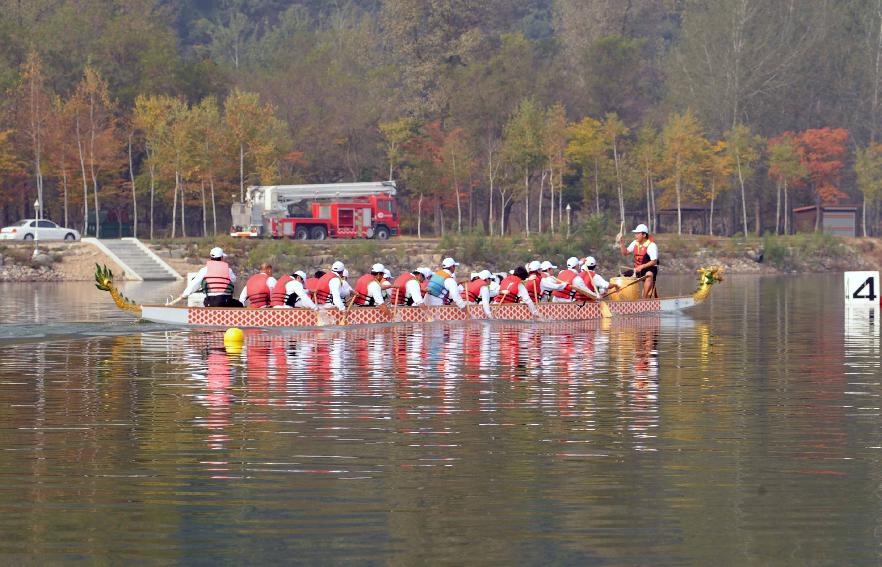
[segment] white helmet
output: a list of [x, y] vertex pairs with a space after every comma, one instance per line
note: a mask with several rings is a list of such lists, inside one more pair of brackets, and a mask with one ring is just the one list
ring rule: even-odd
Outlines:
[[593, 256], [588, 256], [585, 260], [584, 264], [586, 268], [592, 268], [596, 267], [597, 262]]
[[535, 260], [527, 264], [527, 271], [533, 273], [531, 272], [536, 272], [541, 271], [541, 264], [539, 261]]
[[385, 267], [380, 263], [375, 263], [371, 268], [370, 272], [371, 274], [384, 273], [385, 271]]
[[453, 259], [454, 258], [448, 257], [443, 260], [441, 265], [443, 269], [448, 269], [452, 267], [457, 266], [460, 264]]
[[573, 269], [579, 266], [580, 262], [578, 258], [574, 257], [569, 257], [566, 264], [568, 269]]
[[221, 259], [226, 256], [226, 255], [222, 249], [223, 248], [217, 247], [213, 247], [215, 248], [212, 248], [209, 254], [210, 258], [215, 259]]
[[639, 224], [633, 231], [632, 229], [632, 233], [649, 233], [649, 231], [648, 227], [644, 224]]
[[557, 266], [546, 260], [541, 263], [541, 270], [543, 271], [547, 271], [553, 269], [557, 269]]
[[336, 261], [332, 264], [331, 269], [331, 271], [338, 273], [342, 273], [345, 269], [344, 263], [340, 261]]

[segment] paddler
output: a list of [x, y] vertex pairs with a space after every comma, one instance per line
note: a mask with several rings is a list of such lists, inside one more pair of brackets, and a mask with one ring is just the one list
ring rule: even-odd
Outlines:
[[210, 251], [208, 260], [205, 267], [201, 268], [182, 293], [173, 303], [178, 302], [200, 289], [206, 294], [204, 305], [208, 307], [242, 307], [242, 303], [232, 297], [236, 276], [225, 260], [226, 255], [220, 247], [214, 247]]
[[340, 311], [345, 311], [346, 307], [341, 296], [341, 292], [344, 283], [343, 278], [345, 267], [341, 261], [335, 261], [331, 267], [331, 271], [323, 275], [316, 284], [316, 288], [315, 295], [316, 299], [315, 303], [324, 308], [330, 308], [335, 307]]
[[592, 256], [588, 256], [585, 260], [583, 267], [582, 276], [583, 281], [590, 282], [589, 288], [593, 288], [598, 294], [602, 296], [609, 292], [614, 292], [618, 290], [619, 286], [610, 283], [601, 276], [596, 273], [596, 259]]
[[633, 253], [634, 263], [633, 275], [638, 278], [645, 277], [643, 289], [643, 297], [647, 298], [658, 295], [655, 293], [658, 270], [658, 248], [654, 240], [650, 237], [648, 227], [644, 224], [639, 224], [632, 232], [635, 238], [626, 248], [621, 233], [616, 237], [623, 257]]
[[526, 267], [519, 266], [513, 270], [511, 274], [504, 278], [500, 284], [499, 294], [493, 300], [494, 304], [516, 303], [521, 302], [527, 304], [534, 317], [539, 315], [538, 309], [532, 300], [523, 282], [529, 277]]
[[260, 265], [259, 272], [248, 279], [240, 295], [239, 300], [242, 304], [251, 308], [257, 308], [266, 307], [271, 305], [271, 294], [277, 282], [273, 275], [273, 268], [271, 264], [265, 262]]
[[456, 267], [460, 264], [452, 258], [448, 257], [443, 260], [439, 271], [435, 272], [428, 281], [425, 302], [428, 306], [440, 306], [451, 303], [455, 303], [459, 308], [463, 309], [467, 306], [461, 297], [458, 289], [458, 285], [454, 277]]
[[490, 283], [493, 277], [491, 273], [486, 269], [475, 274], [471, 281], [466, 286], [466, 297], [468, 302], [482, 305], [486, 317], [491, 319], [492, 315], [490, 305]]
[[420, 267], [409, 273], [405, 273], [396, 278], [390, 291], [390, 302], [395, 305], [419, 306], [424, 304], [424, 298], [426, 282], [432, 275], [431, 269]]
[[552, 292], [552, 302], [571, 302], [574, 300], [585, 301], [590, 299], [579, 292], [587, 287], [580, 274], [580, 267], [581, 263], [579, 259], [575, 257], [570, 257], [567, 261], [567, 268], [563, 270], [557, 275], [557, 279], [567, 284], [563, 289]]
[[306, 273], [302, 271], [295, 271], [292, 275], [280, 278], [272, 293], [272, 302], [274, 307], [292, 307], [314, 309], [318, 309], [304, 285], [307, 280]]
[[524, 285], [532, 300], [537, 303], [553, 292], [562, 290], [567, 287], [567, 283], [560, 281], [543, 271], [542, 264], [538, 261], [534, 260], [527, 265], [528, 277], [524, 283]]
[[354, 304], [358, 306], [376, 306], [384, 304], [382, 286], [380, 282], [384, 279], [385, 267], [378, 263], [373, 265], [369, 273], [362, 276], [357, 280], [354, 289], [355, 295]]

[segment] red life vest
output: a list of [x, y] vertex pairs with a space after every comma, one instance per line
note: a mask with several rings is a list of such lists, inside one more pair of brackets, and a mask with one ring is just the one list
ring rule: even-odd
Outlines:
[[541, 276], [534, 275], [524, 281], [524, 284], [528, 294], [534, 303], [538, 302], [541, 296], [541, 286], [540, 284]]
[[233, 284], [230, 277], [230, 269], [228, 264], [222, 260], [215, 260], [209, 259], [206, 265], [207, 270], [203, 280], [203, 284], [207, 290], [207, 293], [211, 295], [231, 295], [233, 291]]
[[321, 277], [316, 284], [314, 293], [315, 299], [315, 303], [320, 304], [333, 302], [333, 300], [330, 289], [330, 282], [334, 279], [340, 276], [334, 272], [328, 272]]
[[406, 286], [408, 281], [415, 279], [415, 276], [411, 273], [404, 273], [397, 277], [392, 285], [391, 294], [391, 303], [394, 305], [402, 305], [406, 304], [407, 300]]
[[643, 246], [635, 241], [635, 247], [633, 251], [634, 257], [634, 268], [649, 261], [648, 250], [649, 244], [654, 242], [654, 239], [650, 237]]
[[497, 304], [504, 303], [516, 303], [519, 301], [518, 292], [518, 288], [522, 281], [520, 278], [512, 274], [503, 279], [500, 285], [500, 289], [498, 295], [495, 297], [493, 302]]
[[597, 291], [595, 286], [593, 283], [593, 279], [595, 272], [588, 270], [583, 270], [580, 275], [588, 290], [596, 293]]
[[371, 281], [376, 281], [375, 275], [368, 273], [360, 277], [356, 282], [354, 289], [355, 296], [354, 301], [354, 305], [365, 306], [370, 306], [374, 305], [374, 301], [373, 297], [369, 295], [368, 288]]
[[264, 307], [270, 304], [270, 289], [267, 283], [269, 276], [261, 272], [250, 277], [246, 283], [246, 295], [249, 308], [259, 308]]
[[486, 281], [481, 279], [477, 279], [470, 282], [466, 286], [466, 300], [470, 302], [478, 303], [481, 299], [481, 289], [487, 285]]
[[287, 305], [288, 299], [288, 295], [286, 289], [287, 284], [294, 279], [291, 276], [286, 274], [279, 278], [276, 283], [271, 292], [270, 304], [275, 307]]
[[562, 290], [556, 290], [552, 292], [553, 296], [563, 299], [571, 299], [576, 295], [576, 291], [572, 286], [573, 281], [578, 274], [574, 270], [568, 269], [560, 271], [557, 277], [561, 281], [566, 282], [567, 287]]

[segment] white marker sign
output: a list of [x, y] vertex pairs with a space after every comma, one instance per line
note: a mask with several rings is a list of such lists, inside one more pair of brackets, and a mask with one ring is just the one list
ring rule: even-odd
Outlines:
[[844, 281], [845, 303], [867, 303], [878, 304], [880, 295], [880, 275], [878, 271], [857, 271], [855, 272], [845, 272], [844, 277]]

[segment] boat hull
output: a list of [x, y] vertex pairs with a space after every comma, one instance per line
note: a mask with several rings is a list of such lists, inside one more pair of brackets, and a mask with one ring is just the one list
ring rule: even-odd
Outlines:
[[[391, 316], [381, 307], [354, 307], [346, 315], [334, 309], [322, 309], [317, 312], [309, 309], [287, 308], [278, 309], [270, 308], [257, 309], [205, 307], [185, 307], [154, 305], [142, 305], [141, 318], [152, 322], [197, 327], [288, 328], [303, 328], [333, 326], [355, 326], [405, 322], [415, 323], [441, 321], [488, 320], [480, 305], [469, 305], [465, 310], [452, 306], [422, 308], [418, 307], [395, 307], [391, 309]], [[525, 304], [505, 304], [492, 306], [492, 319], [502, 321], [573, 321], [599, 319], [603, 317], [597, 303], [544, 303], [538, 305], [540, 317], [534, 317]], [[607, 302], [614, 316], [675, 311], [691, 307], [696, 304], [696, 299], [686, 297], [633, 301]]]

